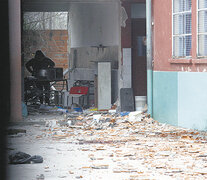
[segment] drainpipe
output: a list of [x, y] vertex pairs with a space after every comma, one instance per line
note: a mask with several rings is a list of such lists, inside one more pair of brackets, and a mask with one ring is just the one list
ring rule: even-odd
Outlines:
[[152, 117], [153, 111], [153, 79], [152, 62], [152, 23], [151, 16], [152, 18], [151, 11], [151, 0], [146, 0], [146, 32], [147, 50], [147, 100], [148, 108], [148, 112]]
[[21, 10], [20, 8], [21, 4], [20, 0], [9, 0], [9, 45], [10, 65], [10, 95], [10, 107], [11, 107], [10, 111], [11, 115], [10, 114], [11, 121], [20, 121], [22, 120], [21, 101], [21, 17]]

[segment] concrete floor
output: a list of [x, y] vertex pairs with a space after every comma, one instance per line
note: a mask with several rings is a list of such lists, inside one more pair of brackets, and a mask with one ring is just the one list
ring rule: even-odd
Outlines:
[[[121, 117], [108, 115], [108, 114], [103, 115], [111, 121], [102, 124], [98, 129], [95, 125], [85, 126], [93, 121], [93, 115], [75, 117], [79, 120], [74, 126], [66, 126], [57, 124], [57, 121], [64, 121], [66, 116], [59, 114], [51, 113], [53, 114], [34, 114], [27, 117], [21, 126], [17, 125], [10, 127], [13, 129], [26, 129], [26, 133], [8, 136], [8, 153], [15, 151], [21, 151], [33, 155], [40, 155], [44, 159], [43, 163], [35, 164], [8, 165], [8, 180], [37, 180], [40, 175], [46, 180], [71, 179], [87, 179], [85, 180], [103, 179], [111, 180], [130, 179], [207, 179], [207, 147], [206, 132], [200, 132], [193, 130], [175, 127], [159, 123], [150, 118], [136, 120], [130, 121], [130, 116]], [[111, 122], [116, 122], [114, 127], [110, 126]], [[29, 124], [25, 122], [32, 122]]]

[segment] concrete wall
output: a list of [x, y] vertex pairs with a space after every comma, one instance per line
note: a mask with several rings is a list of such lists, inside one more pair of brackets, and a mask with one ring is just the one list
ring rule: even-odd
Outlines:
[[69, 11], [69, 27], [70, 35], [71, 39], [69, 40], [70, 48], [70, 73], [69, 82], [71, 87], [75, 80], [91, 80], [93, 81], [98, 72], [98, 68], [97, 64], [99, 61], [104, 62], [111, 62], [112, 74], [112, 102], [115, 102], [117, 100], [118, 90], [118, 72], [120, 56], [119, 52], [120, 36], [120, 22], [119, 11], [120, 5], [118, 1], [114, 2], [90, 3], [71, 3]]
[[87, 47], [71, 48], [71, 53], [69, 65], [71, 70], [69, 80], [70, 88], [76, 80], [87, 80], [94, 81], [95, 77], [98, 73], [98, 62], [111, 62], [111, 69], [112, 67], [111, 76], [111, 82], [112, 80], [111, 87], [111, 97], [112, 103], [115, 103], [118, 97], [118, 79], [119, 81], [118, 74], [118, 55], [119, 51], [118, 50], [118, 46], [110, 46], [112, 47], [101, 48], [91, 47]]
[[104, 46], [111, 46], [118, 45], [119, 43], [119, 6], [118, 2], [111, 2], [106, 3], [72, 3], [70, 7], [69, 23], [71, 36], [71, 48], [78, 47], [98, 46], [101, 44]]
[[75, 48], [71, 48], [71, 55], [70, 67], [73, 68], [73, 67], [78, 68], [85, 68], [96, 69], [96, 62], [101, 61], [111, 61], [112, 65], [112, 69], [118, 69], [118, 46], [112, 46], [103, 48], [89, 47], [85, 47]]

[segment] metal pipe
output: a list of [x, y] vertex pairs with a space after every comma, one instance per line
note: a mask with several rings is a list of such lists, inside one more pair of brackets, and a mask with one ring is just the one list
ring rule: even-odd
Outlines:
[[21, 4], [20, 0], [9, 0], [9, 43], [10, 63], [10, 83], [11, 81], [10, 90], [11, 96], [10, 94], [11, 114], [11, 121], [20, 121], [22, 120], [21, 99], [21, 17], [21, 10], [20, 8]]
[[146, 0], [146, 32], [147, 50], [147, 96], [148, 112], [152, 117], [153, 113], [153, 78], [152, 61], [152, 23], [151, 16], [152, 18], [151, 9], [151, 0]]

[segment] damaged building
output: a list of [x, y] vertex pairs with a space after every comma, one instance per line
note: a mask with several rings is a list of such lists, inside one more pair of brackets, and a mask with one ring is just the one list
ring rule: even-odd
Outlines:
[[[148, 113], [156, 120], [174, 125], [202, 130], [206, 130], [206, 113], [205, 109], [206, 103], [206, 56], [205, 49], [206, 45], [205, 41], [205, 12], [206, 4], [204, 0], [173, 1], [159, 0], [154, 1], [148, 0], [101, 0], [97, 1], [93, 0], [86, 1], [74, 0], [47, 0], [43, 1], [23, 0], [17, 0], [15, 1], [9, 1], [9, 8], [10, 22], [17, 22], [15, 23], [10, 23], [10, 36], [11, 88], [11, 121], [22, 121], [22, 108], [21, 104], [24, 93], [23, 73], [24, 63], [28, 57], [26, 51], [35, 51], [35, 49], [26, 49], [22, 42], [25, 35], [21, 36], [23, 30], [22, 28], [23, 14], [31, 12], [66, 12], [67, 16], [66, 21], [67, 27], [63, 30], [51, 30], [52, 25], [50, 23], [48, 38], [44, 43], [48, 43], [56, 37], [62, 42], [63, 49], [59, 51], [54, 47], [49, 51], [48, 47], [38, 47], [49, 57], [56, 61], [56, 68], [63, 68], [63, 79], [67, 87], [59, 90], [54, 84], [55, 98], [61, 97], [57, 104], [68, 109], [73, 103], [80, 104], [80, 101], [84, 100], [81, 105], [87, 108], [95, 107], [100, 110], [105, 109], [110, 109], [113, 105], [117, 105], [117, 111], [131, 111], [140, 110], [139, 103], [148, 105]], [[82, 94], [81, 89], [77, 87], [87, 87], [86, 92]], [[40, 42], [38, 38], [43, 39], [39, 36], [36, 41], [36, 46]], [[68, 42], [64, 45], [64, 38]], [[33, 34], [27, 36], [37, 37]], [[59, 40], [55, 39], [56, 45]], [[82, 95], [84, 95], [84, 99], [81, 99]]]
[[[142, 104], [146, 104], [146, 48], [146, 12], [145, 10], [146, 6], [144, 1], [130, 2], [111, 1], [89, 2], [82, 2], [68, 1], [63, 8], [64, 2], [55, 2], [51, 3], [50, 1], [42, 3], [30, 1], [22, 1], [22, 19], [23, 23], [21, 39], [23, 43], [22, 50], [23, 57], [22, 58], [24, 63], [33, 56], [35, 50], [40, 49], [44, 52], [46, 56], [50, 58], [56, 63], [56, 67], [63, 68], [63, 75], [67, 82], [68, 87], [55, 92], [55, 102], [64, 107], [70, 107], [74, 102], [83, 107], [94, 107], [100, 109], [110, 109], [115, 103], [117, 108], [123, 111], [133, 111], [136, 109], [135, 104], [135, 95], [137, 98], [141, 97]], [[138, 41], [134, 40], [134, 46], [139, 47], [138, 56], [134, 48], [134, 59], [141, 59], [141, 66], [132, 66], [132, 60], [131, 43], [135, 36], [138, 36]], [[83, 97], [71, 94], [71, 90], [76, 89], [72, 86], [88, 86], [87, 96]], [[29, 74], [22, 64], [22, 68], [24, 77]], [[138, 77], [140, 81], [139, 88], [136, 83]], [[131, 32], [131, 24], [133, 24], [133, 32]], [[128, 100], [123, 100], [126, 95]], [[130, 67], [136, 67], [133, 71]], [[137, 77], [137, 73], [143, 75]], [[121, 95], [123, 98], [121, 107]], [[26, 87], [23, 82], [22, 86]], [[22, 94], [26, 96], [24, 91]], [[136, 32], [138, 28], [138, 35]], [[132, 90], [132, 83], [134, 87]]]
[[[2, 57], [2, 62], [11, 66], [3, 68], [2, 82], [7, 82], [4, 87], [9, 89], [1, 100], [2, 110], [9, 117], [2, 120], [0, 128], [2, 132], [4, 126], [9, 125], [5, 133], [7, 139], [0, 142], [6, 147], [1, 149], [3, 168], [10, 179], [87, 179], [194, 179], [207, 179], [206, 145], [207, 137], [206, 85], [207, 27], [207, 0], [201, 0], [35, 0], [8, 0], [8, 31], [9, 43], [3, 46], [9, 46], [8, 52], [1, 51], [9, 56]], [[54, 61], [55, 66], [49, 69], [42, 69], [36, 78], [27, 71], [26, 62], [35, 56], [36, 50], [41, 50], [45, 56]], [[46, 94], [45, 90], [39, 91], [35, 84], [39, 81], [50, 81], [50, 105], [45, 100], [41, 105], [40, 94]], [[1, 28], [6, 36], [7, 28]], [[16, 156], [20, 158], [20, 162], [15, 161]], [[7, 15], [1, 11], [3, 18]], [[23, 163], [21, 156], [25, 158]]]

